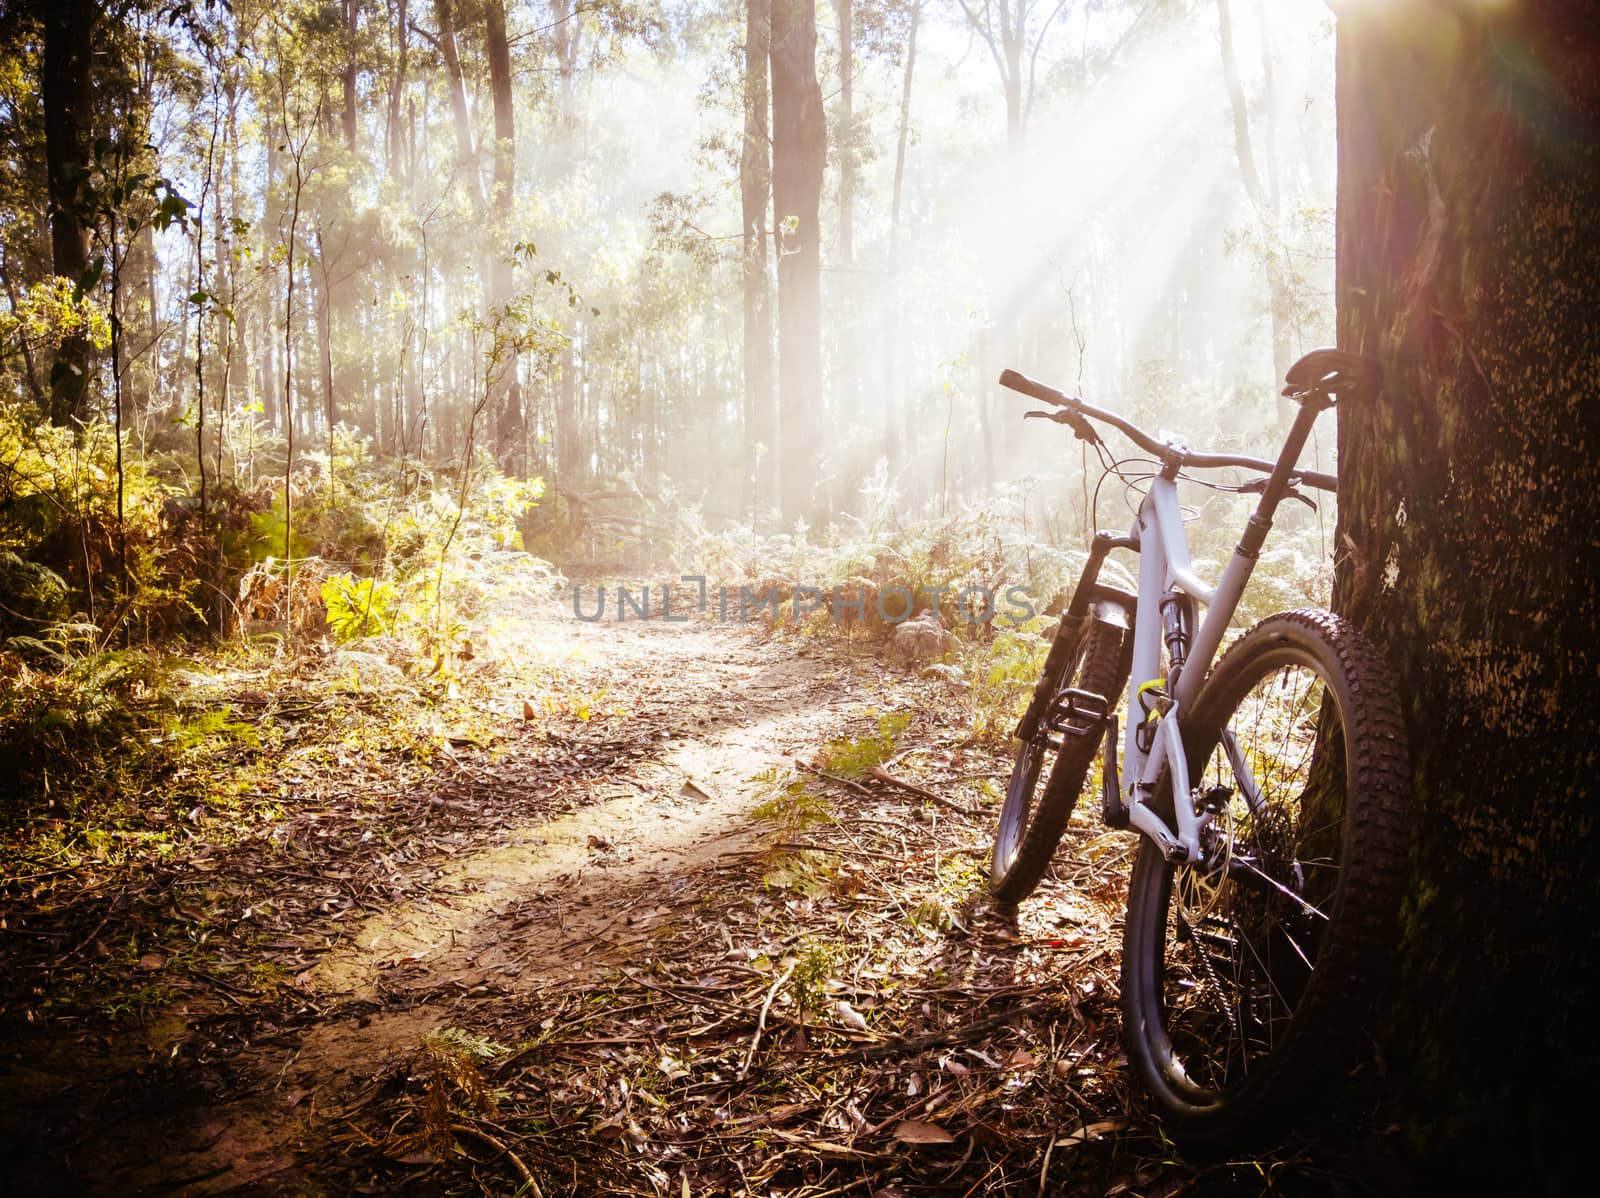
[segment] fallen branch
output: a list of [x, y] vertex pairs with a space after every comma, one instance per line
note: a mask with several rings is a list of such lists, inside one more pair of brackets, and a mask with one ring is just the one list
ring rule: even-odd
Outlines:
[[815, 852], [833, 855], [848, 855], [899, 863], [905, 861], [902, 856], [851, 847], [826, 846], [812, 843], [798, 842], [778, 842], [769, 847], [777, 850]]
[[924, 800], [946, 808], [969, 818], [978, 818], [982, 814], [944, 797], [928, 789], [901, 779], [889, 773], [881, 767], [875, 766], [868, 771], [869, 777], [912, 794]]
[[544, 1198], [534, 1176], [521, 1158], [502, 1141], [478, 1128], [466, 1123], [456, 1123], [451, 1125], [451, 1130], [458, 1134], [464, 1134], [475, 1138], [501, 1153], [513, 1164], [522, 1178], [528, 1191], [536, 1198]]
[[802, 770], [855, 791], [866, 797], [873, 797], [872, 792], [858, 781], [820, 769], [795, 758], [795, 764]]
[[959, 1043], [972, 1039], [1024, 1017], [1040, 1012], [1051, 1005], [1045, 1000], [1020, 1006], [947, 1032], [935, 1033], [907, 1040], [892, 1041], [863, 1049], [860, 1054], [866, 1060], [886, 1059], [896, 1056]]

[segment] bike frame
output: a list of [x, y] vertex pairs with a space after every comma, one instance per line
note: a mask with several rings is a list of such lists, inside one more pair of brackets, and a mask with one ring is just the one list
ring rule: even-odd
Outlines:
[[[1132, 622], [1133, 634], [1121, 767], [1117, 762], [1116, 721], [1101, 713], [1106, 788], [1127, 777], [1119, 795], [1117, 827], [1127, 823], [1152, 840], [1170, 861], [1202, 861], [1201, 831], [1212, 817], [1193, 802], [1188, 760], [1183, 748], [1182, 719], [1199, 692], [1252, 573], [1278, 504], [1301, 482], [1329, 491], [1337, 488], [1334, 476], [1300, 470], [1295, 466], [1317, 416], [1333, 403], [1326, 393], [1300, 395], [1301, 407], [1276, 462], [1192, 453], [1179, 444], [1158, 443], [1119, 418], [1074, 400], [1071, 414], [1110, 421], [1160, 458], [1163, 467], [1151, 481], [1129, 536], [1098, 534], [1046, 668], [1045, 680], [1074, 643], [1083, 619], [1101, 618], [1108, 608], [1119, 608], [1117, 623]], [[1271, 469], [1261, 488], [1261, 499], [1215, 587], [1194, 572], [1177, 493], [1177, 478], [1184, 467], [1230, 466]], [[1099, 569], [1111, 549], [1128, 549], [1140, 554], [1137, 596], [1098, 582]], [[1230, 732], [1223, 731], [1223, 746], [1243, 799], [1254, 809], [1262, 802], [1253, 777]], [[1051, 701], [1044, 679], [1018, 734], [1026, 740]], [[1175, 828], [1152, 805], [1164, 776], [1169, 779]], [[1168, 649], [1169, 671], [1162, 675], [1162, 645]]]
[[[1191, 795], [1188, 763], [1182, 745], [1182, 717], [1200, 688], [1255, 565], [1255, 557], [1235, 551], [1215, 588], [1207, 585], [1193, 571], [1174, 480], [1159, 476], [1152, 480], [1129, 538], [1139, 555], [1138, 596], [1160, 596], [1160, 603], [1140, 602], [1134, 614], [1133, 645], [1121, 774], [1128, 779], [1123, 795], [1131, 825], [1156, 842], [1167, 858], [1201, 859], [1200, 832], [1210, 816], [1176, 797]], [[1163, 614], [1178, 605], [1175, 619], [1181, 622], [1195, 603], [1206, 608], [1186, 652], [1168, 677], [1162, 675]], [[1163, 770], [1170, 776], [1177, 827], [1174, 831], [1146, 800], [1154, 795]], [[1141, 746], [1141, 730], [1154, 721], [1154, 736], [1148, 749]], [[1141, 696], [1156, 691], [1150, 711], [1142, 710]]]

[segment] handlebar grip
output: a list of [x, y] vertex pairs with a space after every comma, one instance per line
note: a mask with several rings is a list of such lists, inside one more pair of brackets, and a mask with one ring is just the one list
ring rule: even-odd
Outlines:
[[1332, 492], [1338, 492], [1338, 480], [1336, 475], [1315, 471], [1306, 470], [1295, 472], [1301, 484], [1321, 490]]
[[1003, 369], [998, 382], [1003, 386], [1042, 402], [1055, 406], [1062, 407], [1070, 406], [1069, 398], [1061, 392], [1035, 380], [1015, 370]]

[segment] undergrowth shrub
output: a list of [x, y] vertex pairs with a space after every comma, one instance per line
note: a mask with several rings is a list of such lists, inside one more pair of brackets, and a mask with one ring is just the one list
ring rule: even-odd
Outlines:
[[[112, 786], [115, 782], [100, 766], [106, 753], [135, 739], [138, 707], [153, 702], [165, 672], [157, 658], [141, 650], [107, 649], [99, 643], [101, 632], [97, 625], [70, 622], [52, 626], [39, 636], [13, 636], [0, 654], [0, 760], [7, 762], [7, 797], [15, 802], [59, 795], [66, 804], [82, 799], [97, 785]], [[8, 821], [23, 812], [12, 804], [0, 805], [0, 820]]]
[[[960, 638], [950, 676], [965, 679], [975, 739], [1002, 743], [1010, 733], [1040, 673], [1059, 615], [1086, 562], [1086, 521], [1080, 511], [1041, 516], [1018, 490], [938, 519], [904, 520], [869, 494], [863, 515], [843, 514], [818, 531], [801, 525], [779, 534], [760, 534], [748, 523], [710, 530], [697, 520], [675, 550], [682, 575], [705, 575], [709, 594], [727, 587], [733, 613], [740, 587], [779, 599], [776, 615], [767, 608], [765, 618], [805, 635], [840, 635], [863, 626], [870, 637], [887, 638], [906, 617], [938, 607], [940, 622]], [[1332, 512], [1314, 512], [1293, 505], [1282, 508], [1233, 623], [1241, 630], [1277, 609], [1327, 602], [1333, 572], [1329, 548]], [[1196, 570], [1215, 582], [1231, 555], [1254, 499], [1187, 487], [1183, 498], [1196, 518], [1187, 525]], [[968, 587], [983, 588], [995, 598], [992, 618], [973, 621], [957, 606], [957, 594]], [[1135, 559], [1118, 554], [1102, 566], [1102, 580], [1135, 591]], [[803, 586], [823, 591], [825, 609], [796, 621], [791, 597]], [[1100, 523], [1126, 516], [1122, 504], [1101, 500]], [[891, 587], [912, 595], [910, 607], [888, 594]], [[834, 612], [831, 591], [840, 588], [841, 604]]]
[[90, 615], [164, 626], [163, 605], [174, 602], [186, 618], [193, 585], [169, 559], [164, 534], [170, 526], [181, 523], [181, 514], [167, 509], [177, 492], [157, 478], [137, 456], [124, 454], [122, 533], [117, 526], [116, 444], [110, 426], [96, 421], [78, 430], [41, 424], [28, 411], [0, 407], [0, 552], [12, 555], [2, 588], [23, 602], [3, 614], [6, 631], [35, 630], [63, 617], [63, 607]]

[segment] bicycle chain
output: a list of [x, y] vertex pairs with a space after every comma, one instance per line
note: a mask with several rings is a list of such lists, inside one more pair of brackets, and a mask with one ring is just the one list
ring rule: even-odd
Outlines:
[[1231, 1035], [1239, 1042], [1242, 1056], [1245, 1050], [1244, 1040], [1238, 1024], [1236, 1016], [1222, 989], [1221, 984], [1209, 955], [1195, 927], [1190, 925], [1190, 937], [1200, 958], [1209, 985], [1217, 995], [1221, 1007], [1229, 1022]]

